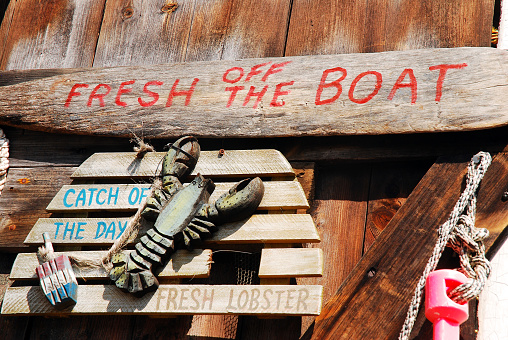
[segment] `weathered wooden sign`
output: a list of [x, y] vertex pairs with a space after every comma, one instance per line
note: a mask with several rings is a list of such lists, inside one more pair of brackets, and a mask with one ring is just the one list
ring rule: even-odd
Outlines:
[[[150, 184], [89, 184], [87, 185], [64, 185], [61, 189], [48, 205], [47, 210], [51, 212], [88, 211], [108, 210], [127, 211], [137, 210], [139, 206], [147, 197], [150, 191]], [[302, 189], [297, 182], [285, 181], [275, 181], [266, 183], [266, 192], [260, 204], [259, 209], [268, 210], [276, 210], [281, 208], [281, 201], [283, 209], [308, 209], [309, 207]], [[211, 197], [212, 200], [217, 198], [222, 194], [228, 191], [232, 183], [216, 183], [216, 188]]]
[[126, 294], [110, 285], [84, 285], [79, 287], [78, 303], [71, 309], [62, 311], [55, 310], [46, 302], [42, 292], [36, 287], [12, 287], [4, 299], [2, 307], [2, 314], [43, 314], [47, 315], [56, 314], [61, 315], [67, 313], [104, 314], [111, 314], [119, 311], [130, 314], [236, 314], [318, 315], [321, 309], [323, 286], [271, 285], [168, 285], [161, 285], [157, 291], [138, 298]]
[[[308, 243], [319, 242], [320, 239], [310, 215], [306, 214], [257, 214], [244, 221], [226, 223], [204, 243], [234, 244], [239, 243]], [[38, 245], [42, 244], [41, 232], [48, 232], [54, 244], [77, 245], [109, 245], [121, 236], [126, 229], [129, 217], [89, 218], [66, 218], [42, 218], [38, 220], [25, 239], [25, 243]], [[136, 235], [132, 235], [131, 242], [135, 239]]]
[[433, 49], [376, 53], [255, 59], [171, 64], [166, 65], [93, 69], [14, 71], [0, 73], [0, 124], [39, 130], [99, 135], [130, 136], [134, 133], [148, 137], [167, 138], [188, 134], [203, 137], [312, 136], [354, 134], [384, 134], [474, 130], [507, 125], [508, 119], [504, 100], [508, 96], [507, 51], [488, 48], [457, 48], [453, 49]]
[[[291, 278], [318, 277], [323, 276], [323, 251], [319, 248], [291, 248], [295, 243], [320, 243], [319, 234], [310, 214], [297, 214], [297, 209], [308, 209], [309, 205], [304, 192], [287, 160], [276, 150], [234, 150], [220, 153], [216, 151], [202, 152], [195, 170], [187, 181], [196, 181], [197, 172], [215, 178], [217, 187], [209, 201], [214, 201], [220, 193], [227, 192], [237, 178], [260, 176], [264, 179], [265, 194], [254, 214], [237, 221], [231, 220], [222, 225], [201, 245], [220, 251], [248, 254], [250, 259], [259, 258], [248, 265], [259, 279], [260, 285], [204, 285], [192, 280], [197, 278], [205, 279], [210, 276], [213, 261], [211, 249], [178, 250], [155, 273], [161, 286], [154, 292], [148, 292], [142, 297], [131, 296], [120, 291], [113, 285], [98, 285], [97, 280], [104, 281], [111, 278], [111, 273], [102, 267], [88, 266], [73, 267], [80, 282], [78, 300], [74, 307], [56, 310], [46, 301], [41, 290], [33, 285], [37, 276], [34, 269], [40, 264], [36, 253], [18, 254], [9, 277], [24, 287], [10, 287], [5, 295], [1, 313], [24, 315], [28, 314], [61, 315], [80, 313], [90, 314], [139, 313], [152, 315], [181, 314], [242, 314], [263, 315], [268, 317], [288, 315], [319, 315], [323, 292], [322, 286], [306, 285], [289, 285]], [[89, 246], [92, 250], [57, 252], [56, 256], [66, 255], [75, 259], [101, 261], [107, 252], [97, 249], [110, 245], [125, 233], [130, 218], [117, 212], [136, 210], [149, 193], [149, 184], [133, 184], [158, 174], [163, 153], [151, 153], [140, 159], [133, 153], [102, 153], [93, 155], [74, 172], [73, 179], [84, 179], [92, 184], [75, 184], [62, 187], [48, 207], [49, 212], [65, 212], [64, 216], [39, 219], [25, 240], [26, 244], [36, 246], [43, 242], [41, 230], [47, 233], [55, 245]], [[129, 243], [136, 243], [153, 228], [151, 224], [142, 223], [140, 230], [130, 235]], [[100, 216], [90, 217], [83, 216], [83, 212], [100, 210]], [[133, 250], [125, 250], [125, 256], [131, 256]], [[106, 184], [110, 179], [117, 183]], [[184, 278], [191, 280], [180, 282]]]

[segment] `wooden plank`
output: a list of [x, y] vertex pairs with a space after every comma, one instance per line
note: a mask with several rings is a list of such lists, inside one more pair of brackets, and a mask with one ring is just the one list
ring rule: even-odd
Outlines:
[[[0, 58], [0, 68], [5, 70], [22, 69], [88, 67], [92, 66], [97, 39], [101, 24], [105, 0], [96, 0], [85, 3], [74, 0], [60, 0], [48, 2], [41, 2], [36, 0], [12, 1], [13, 10], [11, 19], [6, 22], [8, 26], [8, 33]], [[37, 15], [26, 15], [29, 13], [37, 13]]]
[[[0, 88], [0, 124], [47, 131], [112, 136], [130, 136], [134, 133], [150, 138], [174, 138], [183, 134], [190, 134], [200, 137], [263, 137], [417, 133], [422, 132], [467, 131], [505, 126], [508, 120], [502, 99], [507, 95], [506, 56], [508, 52], [489, 48], [458, 48], [325, 56], [253, 59], [172, 64], [165, 65], [92, 69], [85, 69], [81, 72], [51, 77]], [[246, 84], [258, 90], [267, 89], [259, 104], [254, 94], [248, 95]], [[160, 86], [151, 83], [154, 79], [161, 82]], [[150, 89], [142, 90], [148, 82]], [[229, 85], [240, 86], [235, 90]]]
[[[172, 278], [205, 278], [209, 276], [210, 272], [210, 266], [212, 262], [212, 251], [208, 249], [197, 249], [190, 252], [185, 250], [181, 250], [172, 255], [169, 262], [158, 274], [159, 279]], [[36, 253], [19, 253], [16, 259], [9, 277], [14, 280], [21, 280], [38, 279], [34, 269], [39, 265]], [[81, 278], [86, 280], [93, 279], [108, 279], [109, 275], [104, 268], [79, 268], [74, 266], [75, 274], [77, 278]], [[85, 256], [92, 259], [100, 259], [105, 255], [106, 251], [95, 251], [60, 252], [56, 252], [55, 255], [67, 254], [67, 255], [75, 253], [79, 256]]]
[[11, 1], [13, 2], [9, 2], [1, 6], [7, 6], [4, 13], [2, 13], [2, 16], [0, 28], [0, 60], [1, 60], [7, 39], [8, 39], [8, 35], [12, 21], [16, 5], [16, 1]]
[[[290, 162], [312, 160], [317, 162], [340, 161], [386, 161], [433, 160], [439, 156], [463, 153], [472, 153], [483, 150], [495, 153], [503, 150], [502, 142], [508, 133], [508, 127], [462, 133], [366, 136], [346, 136], [315, 138], [308, 140], [304, 138], [285, 138], [277, 139], [276, 146]], [[61, 166], [78, 166], [94, 153], [103, 152], [121, 152], [132, 151], [132, 144], [121, 138], [69, 135], [65, 135], [65, 143], [62, 143], [62, 136], [38, 131], [23, 130], [4, 126], [3, 129], [8, 138], [17, 142], [10, 145], [10, 168], [21, 167]], [[202, 150], [215, 150], [221, 148], [226, 150], [251, 148], [254, 142], [256, 148], [274, 148], [274, 140], [269, 138], [258, 139], [254, 141], [250, 139], [201, 139], [199, 140]], [[158, 150], [163, 150], [163, 146], [171, 140], [152, 140], [152, 145]]]
[[[252, 177], [259, 176], [263, 177], [294, 176], [293, 168], [280, 152], [273, 150], [227, 150], [219, 157], [219, 151], [201, 151], [197, 165], [190, 176], [194, 176], [198, 173], [206, 177], [243, 177], [248, 176]], [[160, 164], [165, 152], [155, 152], [147, 153], [142, 159], [136, 158], [136, 152], [128, 153], [96, 153], [81, 164], [71, 178], [109, 177], [122, 178], [120, 177], [150, 178], [160, 174]]]
[[261, 261], [258, 275], [261, 278], [273, 278], [296, 277], [320, 277], [323, 273], [323, 254], [322, 249], [318, 248], [263, 248], [261, 256]]
[[15, 317], [10, 316], [6, 316], [0, 315], [0, 326], [2, 330], [2, 338], [5, 340], [17, 340], [26, 338], [26, 335], [30, 332], [28, 328], [29, 318], [21, 316]]
[[[10, 155], [9, 159], [11, 168], [58, 167], [63, 166], [68, 167], [73, 166], [77, 167], [93, 154], [107, 150], [110, 152], [121, 152], [132, 151], [133, 144], [125, 139], [116, 138], [70, 135], [65, 136], [37, 131], [23, 130], [10, 127], [3, 127], [3, 130], [10, 140], [16, 140], [16, 143], [10, 145]], [[154, 146], [162, 150], [162, 147], [155, 143]], [[65, 138], [65, 143], [62, 143], [62, 138]]]
[[102, 67], [126, 65], [145, 65], [184, 61], [196, 4], [196, 0], [178, 1], [178, 8], [174, 11], [162, 12], [165, 1], [145, 1], [137, 0], [126, 2], [122, 0], [113, 0], [106, 3], [103, 22], [101, 29], [94, 61], [94, 67]]
[[22, 248], [26, 247], [22, 242], [39, 217], [50, 217], [45, 208], [54, 196], [63, 185], [70, 183], [69, 177], [75, 169], [71, 167], [46, 167], [44, 168], [11, 168], [7, 177], [7, 182], [0, 198], [0, 246], [3, 250], [8, 247], [13, 248]]
[[[92, 211], [108, 210], [111, 211], [129, 211], [136, 210], [149, 193], [150, 188], [150, 184], [96, 184], [92, 185], [64, 185], [49, 204], [46, 209], [51, 212]], [[292, 209], [306, 209], [309, 207], [302, 188], [298, 182], [290, 181], [274, 181], [272, 182], [264, 182], [265, 192], [260, 204], [257, 210]], [[222, 194], [228, 191], [233, 184], [231, 183], [216, 183], [216, 188], [209, 200], [213, 202]]]
[[[361, 258], [365, 229], [371, 170], [371, 165], [350, 163], [342, 166], [332, 165], [320, 168], [316, 182], [316, 196], [311, 209], [321, 240], [321, 244], [304, 244], [305, 247], [323, 249], [324, 261], [323, 276], [312, 278], [297, 278], [298, 284], [319, 284], [324, 286], [323, 296], [325, 302], [331, 298]], [[301, 334], [312, 331], [313, 317], [302, 317]]]
[[226, 33], [224, 40], [221, 59], [234, 60], [241, 58], [253, 58], [264, 57], [283, 56], [284, 54], [287, 27], [289, 23], [289, 19], [291, 7], [291, 1], [285, 0], [280, 0], [264, 2], [252, 0], [247, 0], [243, 1], [233, 1]]
[[337, 136], [333, 137], [313, 138], [311, 142], [300, 142], [294, 139], [288, 139], [286, 143], [282, 144], [279, 148], [289, 161], [305, 160], [318, 162], [341, 161], [395, 161], [405, 159], [412, 159], [416, 160], [423, 159], [435, 160], [439, 156], [473, 153], [483, 150], [495, 153], [503, 150], [504, 144], [503, 136], [508, 133], [508, 129], [504, 127], [493, 129], [464, 132], [454, 132], [443, 134], [424, 134], [368, 136]]
[[252, 58], [284, 55], [285, 41], [285, 35], [281, 32], [286, 32], [290, 13], [290, 1], [282, 0], [262, 2], [249, 0], [244, 1], [213, 0], [209, 1], [197, 1], [196, 5], [187, 49], [185, 57], [187, 61], [197, 61], [227, 59], [232, 60], [243, 58]]
[[288, 34], [286, 55], [306, 55], [362, 52], [366, 53], [393, 50], [417, 49], [441, 47], [476, 46], [490, 47], [490, 32], [492, 24], [494, 1], [479, 1], [457, 0], [452, 2], [440, 0], [434, 0], [430, 2], [412, 1], [396, 2], [388, 0], [378, 1], [358, 1], [338, 0], [331, 3], [325, 0], [294, 2]]
[[371, 184], [369, 190], [368, 212], [366, 226], [364, 244], [364, 254], [369, 248], [393, 217], [398, 210], [405, 202], [407, 198], [432, 164], [432, 162], [420, 161], [414, 162], [400, 162], [376, 164], [372, 166]]
[[55, 309], [46, 301], [39, 287], [10, 287], [6, 293], [2, 307], [2, 314], [21, 315], [68, 315], [77, 313], [84, 314], [140, 314], [160, 315], [177, 314], [229, 314], [256, 315], [318, 315], [321, 308], [322, 286], [297, 286], [293, 285], [285, 286], [280, 285], [264, 286], [248, 285], [244, 286], [230, 285], [160, 285], [157, 291], [147, 294], [140, 298], [124, 293], [114, 286], [110, 285], [80, 285], [77, 304], [61, 311]]
[[[330, 299], [317, 319], [312, 338], [322, 338], [333, 334], [345, 339], [358, 338], [396, 338], [401, 328], [416, 284], [431, 253], [437, 237], [437, 229], [448, 217], [460, 194], [470, 155], [462, 158], [450, 159], [441, 159], [434, 164], [368, 251], [335, 295]], [[477, 216], [482, 216], [481, 220], [477, 220], [477, 227], [487, 227], [493, 234], [487, 241], [487, 248], [508, 222], [508, 205], [500, 200], [508, 184], [508, 154], [500, 153], [494, 159], [480, 187], [477, 210]], [[355, 327], [360, 321], [364, 327]], [[379, 323], [386, 326], [378, 327]]]
[[[132, 329], [135, 323], [136, 316], [100, 315], [95, 316], [91, 315], [83, 316], [74, 314], [72, 318], [51, 317], [39, 316], [31, 316], [29, 333], [31, 339], [58, 340], [62, 338], [62, 334], [66, 334], [65, 337], [72, 339], [84, 338], [117, 340], [128, 339], [132, 339]], [[26, 316], [17, 318], [29, 319]], [[10, 318], [12, 316], [5, 316]]]
[[[314, 243], [320, 241], [319, 235], [314, 224], [311, 216], [306, 214], [279, 214], [273, 215], [257, 214], [244, 221], [223, 224], [204, 244], [287, 243]], [[48, 232], [52, 239], [52, 243], [62, 245], [110, 245], [122, 235], [129, 218], [40, 218], [25, 239], [25, 244], [34, 245], [43, 245], [42, 232]], [[134, 242], [137, 236], [133, 235], [130, 242]]]

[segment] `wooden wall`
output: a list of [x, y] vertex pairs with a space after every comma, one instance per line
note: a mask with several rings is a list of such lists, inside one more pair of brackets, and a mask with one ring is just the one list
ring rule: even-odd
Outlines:
[[[489, 46], [494, 0], [378, 0], [374, 1], [326, 0], [178, 0], [178, 8], [173, 12], [163, 11], [166, 0], [50, 0], [11, 0], [0, 28], [0, 70], [144, 65], [188, 61], [363, 52], [373, 52], [438, 47]], [[504, 139], [507, 129], [497, 129], [489, 132], [463, 133], [444, 135], [297, 138], [200, 140], [203, 149], [269, 147], [281, 150], [305, 176], [311, 196], [311, 212], [322, 238], [321, 246], [325, 255], [325, 272], [322, 278], [300, 280], [305, 283], [319, 283], [325, 286], [325, 301], [332, 295], [399, 208], [438, 155], [477, 152], [479, 147], [495, 150]], [[45, 206], [61, 186], [70, 183], [69, 176], [75, 167], [95, 151], [126, 151], [132, 147], [128, 140], [69, 135], [57, 135], [3, 127], [11, 143], [11, 167], [6, 188], [0, 200], [0, 261], [7, 264], [13, 259], [9, 252], [28, 251], [22, 241], [37, 219], [46, 216]], [[102, 317], [79, 316], [64, 320], [35, 317], [0, 317], [0, 327], [7, 339], [32, 338], [57, 339], [72, 333], [72, 338], [136, 339], [140, 338], [197, 339], [295, 339], [312, 334], [312, 318], [260, 319], [249, 317], [204, 316], [155, 319], [138, 316], [112, 316]], [[428, 325], [415, 331], [419, 339], [428, 338]], [[474, 339], [474, 325], [462, 338]], [[158, 150], [168, 141], [152, 141]], [[2, 269], [0, 279], [4, 279], [9, 269]]]

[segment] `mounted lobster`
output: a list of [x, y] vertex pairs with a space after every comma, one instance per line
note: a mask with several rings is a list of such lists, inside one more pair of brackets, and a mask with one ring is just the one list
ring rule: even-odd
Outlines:
[[147, 199], [146, 207], [141, 213], [143, 217], [153, 225], [135, 246], [135, 250], [128, 255], [122, 252], [115, 255], [112, 259], [113, 267], [109, 274], [111, 278], [120, 289], [140, 295], [158, 287], [158, 281], [154, 274], [156, 267], [165, 264], [173, 252], [184, 247], [190, 250], [202, 240], [210, 236], [216, 230], [218, 225], [247, 218], [256, 210], [263, 196], [264, 188], [261, 178], [247, 179], [243, 180], [236, 184], [227, 192], [220, 196], [214, 204], [207, 203], [215, 188], [213, 181], [205, 178], [198, 174], [189, 185], [183, 187], [181, 180], [190, 174], [196, 165], [200, 152], [200, 148], [196, 138], [187, 136], [181, 138], [171, 145], [163, 160], [161, 173], [162, 179], [162, 189], [154, 191], [153, 195]]

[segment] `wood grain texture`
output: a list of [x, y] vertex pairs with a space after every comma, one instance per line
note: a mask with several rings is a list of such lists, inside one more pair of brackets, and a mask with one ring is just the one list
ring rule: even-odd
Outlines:
[[[58, 132], [129, 137], [134, 133], [147, 137], [174, 138], [184, 134], [190, 134], [200, 137], [265, 137], [297, 136], [366, 135], [477, 130], [502, 126], [508, 123], [502, 99], [508, 93], [506, 51], [487, 48], [462, 48], [458, 49], [433, 49], [365, 54], [259, 59], [246, 59], [239, 61], [220, 61], [98, 69], [85, 69], [80, 72], [0, 87], [0, 123], [30, 129]], [[249, 70], [259, 64], [264, 64], [246, 85], [242, 79], [233, 86], [244, 86], [232, 100], [230, 85], [222, 80], [225, 72], [234, 66]], [[343, 97], [339, 99], [337, 87], [328, 84], [345, 72], [336, 70], [326, 76], [320, 92], [318, 90], [324, 71], [338, 66], [346, 69], [348, 75], [341, 87]], [[139, 100], [146, 102], [155, 98], [143, 92], [144, 84], [158, 79], [162, 84], [151, 89], [160, 93], [154, 105], [142, 107]], [[443, 64], [461, 65], [462, 69], [448, 69], [441, 87], [437, 82], [441, 71], [429, 68]], [[255, 86], [260, 91], [267, 85], [267, 91], [258, 104], [245, 85]], [[364, 72], [374, 70], [383, 76], [376, 91], [376, 80], [373, 74], [357, 77]], [[410, 74], [407, 68], [414, 71], [416, 91], [408, 88]], [[78, 88], [80, 95], [69, 95], [74, 84], [87, 84], [88, 88]], [[191, 91], [189, 95], [169, 96], [174, 85], [176, 91]], [[270, 68], [289, 61], [272, 74], [263, 80]], [[351, 101], [367, 98], [374, 95], [368, 102], [361, 104]], [[242, 73], [236, 68], [228, 80]], [[105, 98], [96, 96], [108, 92], [107, 85], [112, 89]], [[121, 101], [116, 95], [122, 85]], [[120, 85], [134, 79], [135, 83]]]
[[368, 209], [364, 243], [364, 254], [369, 248], [393, 217], [398, 210], [405, 202], [407, 198], [431, 165], [430, 162], [423, 161], [415, 162], [397, 162], [378, 164], [373, 164], [369, 194]]
[[[163, 267], [157, 275], [160, 279], [171, 278], [204, 278], [209, 276], [212, 259], [212, 251], [208, 249], [198, 249], [191, 252], [183, 250], [179, 251], [172, 255], [167, 265]], [[16, 258], [10, 276], [12, 280], [19, 280], [38, 279], [34, 269], [40, 264], [35, 253], [20, 253]], [[87, 279], [108, 279], [109, 275], [104, 268], [84, 268], [74, 267], [75, 274], [77, 278]], [[75, 253], [79, 256], [85, 256], [88, 258], [100, 260], [107, 252], [94, 250], [95, 251], [61, 252], [54, 252], [58, 255], [65, 254], [67, 255]]]
[[290, 13], [290, 0], [263, 1], [247, 0], [245, 1], [233, 1], [228, 24], [227, 33], [225, 37], [221, 59], [230, 60], [234, 60], [242, 58], [252, 58], [282, 56], [284, 55], [285, 42]]
[[[319, 235], [310, 215], [304, 214], [255, 214], [246, 220], [222, 225], [210, 238], [206, 240], [204, 244], [245, 244], [252, 243], [256, 244], [275, 243], [315, 243], [320, 241]], [[48, 232], [52, 238], [52, 243], [56, 245], [111, 245], [116, 239], [122, 235], [125, 226], [129, 219], [128, 217], [122, 218], [40, 218], [33, 227], [23, 243], [30, 245], [43, 245], [42, 232]], [[138, 235], [131, 235], [131, 242], [135, 242]], [[143, 234], [147, 226], [142, 226], [139, 234]]]
[[[0, 51], [4, 51], [5, 49], [5, 45], [7, 41], [9, 32], [13, 17], [16, 5], [16, 1], [9, 1], [6, 8], [1, 21], [0, 24], [0, 47], [1, 47]], [[3, 54], [3, 52], [0, 52], [0, 61]]]
[[214, 1], [196, 1], [196, 5], [186, 55], [186, 61], [199, 61], [224, 59], [231, 60], [243, 58], [250, 58], [280, 56], [284, 55], [285, 40], [290, 11], [290, 1], [286, 0], [268, 1], [264, 2], [252, 1], [212, 0]]
[[494, 0], [485, 0], [472, 2], [465, 0], [442, 1], [438, 0], [428, 2], [414, 1], [393, 2], [388, 0], [378, 1], [351, 1], [345, 0], [325, 1], [295, 0], [293, 4], [287, 42], [286, 55], [301, 55], [367, 52], [444, 47], [471, 46], [490, 46], [490, 34], [494, 5]]
[[[21, 69], [91, 67], [93, 61], [98, 34], [101, 26], [102, 16], [105, 0], [95, 0], [86, 3], [74, 0], [61, 0], [46, 2], [42, 2], [34, 0], [23, 0], [21, 1], [11, 1], [13, 9], [9, 8], [8, 15], [2, 30], [8, 30], [0, 58], [0, 69], [6, 70]], [[30, 13], [37, 13], [37, 15], [26, 15]]]
[[[51, 212], [101, 211], [107, 210], [112, 211], [129, 211], [136, 210], [144, 199], [141, 195], [148, 195], [150, 184], [96, 184], [92, 185], [64, 185], [48, 205], [46, 209]], [[257, 210], [305, 209], [309, 208], [305, 195], [300, 183], [293, 181], [272, 181], [274, 182], [263, 182], [265, 191]], [[221, 195], [229, 190], [232, 184], [227, 183], [215, 183], [216, 187], [214, 192], [210, 197], [210, 202], [214, 202]], [[79, 194], [88, 195], [85, 201], [78, 200]], [[97, 189], [97, 195], [92, 197], [90, 189]], [[74, 203], [70, 202], [74, 199]]]
[[62, 185], [70, 183], [69, 177], [75, 169], [71, 167], [49, 167], [45, 168], [10, 168], [6, 185], [0, 197], [0, 247], [4, 248], [21, 248], [25, 247], [22, 242], [39, 217], [48, 217], [49, 215], [45, 209], [48, 204], [62, 186]]
[[305, 286], [283, 285], [268, 286], [250, 285], [246, 286], [230, 285], [160, 285], [156, 292], [148, 293], [140, 298], [122, 292], [114, 286], [108, 285], [80, 285], [78, 290], [78, 301], [75, 306], [59, 311], [46, 302], [40, 287], [10, 287], [6, 293], [2, 307], [2, 314], [20, 315], [27, 314], [35, 315], [40, 314], [51, 316], [77, 314], [146, 314], [157, 315], [180, 314], [208, 314], [277, 315], [318, 315], [321, 309], [322, 287], [309, 285]]
[[[224, 151], [223, 155], [219, 157], [219, 150], [212, 151], [201, 151], [197, 165], [190, 176], [194, 176], [198, 173], [206, 177], [235, 177], [258, 176], [262, 177], [295, 176], [292, 167], [282, 154], [276, 150], [230, 150]], [[160, 164], [166, 152], [149, 152], [142, 159], [136, 158], [136, 153], [131, 153], [96, 153], [82, 163], [71, 177], [73, 178], [104, 177], [120, 178], [124, 177], [135, 178], [151, 178], [160, 174]]]
[[[468, 161], [472, 155], [463, 158], [440, 160], [434, 164], [390, 222], [335, 295], [328, 302], [316, 322], [313, 335], [316, 339], [334, 334], [342, 338], [366, 338], [391, 339], [396, 337], [402, 325], [415, 286], [432, 251], [437, 235], [436, 230], [447, 218], [460, 194]], [[501, 206], [501, 196], [508, 184], [508, 154], [499, 153], [494, 159], [480, 188], [478, 210], [478, 215], [485, 216], [481, 221], [477, 220], [477, 227], [484, 227], [495, 232], [491, 237], [496, 237], [496, 230], [504, 228], [508, 221], [508, 206]], [[361, 320], [364, 327], [354, 327]], [[380, 323], [391, 327], [377, 327]], [[486, 211], [497, 212], [485, 215]], [[376, 295], [371, 295], [374, 290]]]
[[[350, 163], [348, 164], [338, 164], [321, 167], [317, 170], [318, 175], [316, 179], [316, 196], [310, 212], [313, 217], [321, 239], [321, 244], [304, 244], [305, 247], [323, 249], [324, 264], [322, 277], [297, 279], [298, 284], [323, 284], [324, 303], [331, 298], [361, 258], [365, 228], [371, 169], [371, 165]], [[302, 334], [312, 332], [313, 317], [302, 317], [301, 330]]]
[[102, 67], [128, 65], [145, 65], [184, 61], [196, 0], [191, 0], [178, 1], [178, 8], [173, 12], [165, 12], [161, 10], [166, 2], [162, 0], [153, 1], [129, 0], [115, 0], [106, 2], [105, 12], [94, 60], [94, 67]]
[[316, 248], [263, 248], [261, 256], [261, 261], [258, 276], [262, 278], [306, 277], [318, 277], [322, 276], [323, 270], [323, 254], [322, 249]]

